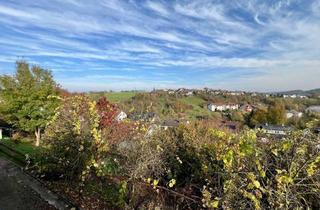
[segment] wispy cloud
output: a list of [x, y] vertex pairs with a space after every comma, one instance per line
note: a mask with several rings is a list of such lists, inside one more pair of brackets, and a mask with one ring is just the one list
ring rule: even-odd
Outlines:
[[[304, 1], [300, 0], [260, 1], [256, 0], [244, 1], [212, 1], [208, 0], [190, 1], [114, 0], [86, 1], [82, 0], [22, 1], [14, 0], [0, 2], [0, 73], [13, 72], [14, 60], [22, 57], [32, 62], [42, 64], [51, 69], [60, 83], [71, 89], [94, 89], [94, 80], [100, 81], [96, 89], [119, 89], [116, 83], [121, 82], [121, 89], [160, 87], [166, 86], [171, 87], [185, 86], [196, 87], [208, 86], [221, 88], [228, 87], [239, 89], [271, 89], [270, 83], [273, 89], [312, 88], [319, 86], [314, 80], [319, 74], [320, 46], [320, 0]], [[198, 80], [190, 80], [191, 75]], [[76, 85], [80, 79], [82, 86]], [[89, 75], [99, 76], [94, 78]]]

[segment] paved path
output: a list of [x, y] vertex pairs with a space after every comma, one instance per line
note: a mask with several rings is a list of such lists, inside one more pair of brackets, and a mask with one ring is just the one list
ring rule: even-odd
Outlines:
[[65, 203], [61, 202], [58, 198], [49, 191], [42, 187], [40, 183], [23, 173], [23, 172], [19, 167], [12, 163], [0, 157], [0, 210], [47, 210], [66, 209], [71, 209], [66, 207], [65, 208]]

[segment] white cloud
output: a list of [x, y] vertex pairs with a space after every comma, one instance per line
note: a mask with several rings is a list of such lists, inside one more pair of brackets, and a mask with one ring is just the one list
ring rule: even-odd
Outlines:
[[26, 12], [9, 7], [4, 6], [0, 5], [0, 14], [2, 14], [6, 16], [13, 17], [22, 18], [35, 19], [37, 16], [34, 15]]
[[[0, 49], [3, 54], [0, 62], [14, 61], [17, 56], [23, 56], [30, 60], [41, 63], [48, 59], [44, 64], [57, 72], [61, 72], [65, 69], [72, 71], [80, 71], [81, 67], [94, 71], [112, 69], [106, 66], [108, 62], [119, 64], [121, 70], [147, 69], [177, 68], [202, 69], [214, 71], [218, 68], [244, 69], [256, 72], [263, 70], [267, 74], [259, 76], [252, 74], [252, 84], [258, 85], [263, 84], [262, 79], [266, 78], [273, 86], [285, 88], [286, 84], [281, 85], [281, 79], [277, 79], [277, 72], [287, 72], [292, 80], [304, 87], [314, 86], [314, 78], [319, 73], [320, 45], [320, 0], [314, 0], [309, 2], [299, 1], [292, 1], [262, 2], [257, 0], [245, 1], [211, 1], [207, 0], [191, 1], [138, 1], [104, 0], [91, 2], [74, 0], [32, 1], [9, 1], [0, 3], [0, 25], [2, 29], [0, 36]], [[303, 8], [292, 9], [292, 4], [303, 4]], [[304, 80], [313, 82], [302, 82], [295, 75], [303, 76]], [[301, 75], [301, 69], [310, 73]], [[233, 80], [240, 87], [241, 81]], [[254, 77], [261, 83], [255, 83]], [[276, 82], [270, 82], [273, 77]], [[142, 87], [142, 83], [135, 85]]]
[[150, 8], [152, 10], [162, 15], [166, 16], [170, 13], [169, 12], [165, 6], [159, 2], [152, 1], [148, 0], [146, 4], [146, 6]]

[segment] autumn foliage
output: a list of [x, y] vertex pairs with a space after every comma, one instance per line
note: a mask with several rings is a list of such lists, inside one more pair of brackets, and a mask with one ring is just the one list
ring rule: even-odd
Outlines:
[[118, 112], [118, 108], [113, 104], [109, 102], [106, 98], [107, 97], [103, 97], [99, 99], [97, 103], [97, 107], [98, 113], [100, 117], [100, 125], [102, 128], [105, 127], [109, 126], [113, 123]]
[[[152, 209], [156, 208], [165, 209], [300, 209], [304, 208], [317, 209], [320, 205], [320, 155], [318, 147], [320, 139], [312, 133], [300, 132], [293, 133], [282, 140], [268, 136], [264, 139], [258, 138], [255, 130], [246, 130], [236, 133], [212, 127], [207, 124], [199, 123], [183, 124], [176, 128], [164, 129], [158, 128], [150, 135], [145, 135], [148, 124], [141, 121], [131, 122], [127, 120], [119, 122], [114, 118], [119, 110], [104, 98], [96, 102], [84, 96], [78, 95], [65, 99], [47, 128], [45, 137], [46, 149], [42, 159], [38, 164], [39, 170], [47, 176], [51, 174], [57, 174], [60, 179], [67, 178], [73, 180], [74, 185], [81, 190], [85, 190], [107, 200], [112, 196], [112, 202], [114, 208], [123, 209]], [[116, 193], [108, 194], [111, 185], [116, 189]], [[88, 190], [86, 186], [97, 185], [101, 187]]]

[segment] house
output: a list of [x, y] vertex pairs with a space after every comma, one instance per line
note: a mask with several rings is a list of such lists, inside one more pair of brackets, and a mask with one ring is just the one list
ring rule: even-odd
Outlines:
[[193, 91], [189, 91], [184, 95], [188, 96], [192, 96], [194, 94]]
[[215, 104], [211, 103], [208, 105], [208, 109], [211, 111], [222, 111], [231, 110], [235, 110], [239, 109], [239, 105], [237, 104]]
[[233, 92], [226, 93], [227, 95], [238, 96], [246, 94], [244, 93], [246, 92], [238, 91], [237, 92], [235, 91]]
[[303, 95], [298, 95], [297, 97], [301, 99], [304, 99], [309, 98], [307, 96]]
[[286, 114], [286, 118], [289, 119], [293, 117], [298, 118], [300, 118], [304, 115], [302, 114], [304, 113], [293, 110], [289, 110], [291, 111], [287, 111]]
[[253, 111], [253, 106], [252, 106], [249, 104], [245, 104], [241, 105], [239, 109], [244, 112], [245, 112], [249, 113]]
[[270, 125], [266, 124], [264, 125], [260, 125], [256, 126], [256, 129], [263, 130], [264, 132], [264, 133], [273, 135], [284, 136], [286, 135], [292, 130], [291, 127], [280, 125], [282, 126], [278, 125]]
[[218, 107], [218, 105], [214, 104], [208, 104], [208, 109], [211, 111], [216, 111]]
[[121, 121], [122, 121], [127, 118], [127, 114], [125, 112], [121, 111], [115, 118], [118, 122]]
[[305, 111], [309, 113], [320, 113], [320, 106], [318, 105], [314, 105], [316, 106], [311, 106], [306, 109]]
[[289, 96], [292, 98], [297, 98], [297, 95], [295, 94]]
[[5, 121], [1, 119], [0, 120], [0, 140], [4, 138], [3, 137], [4, 135], [9, 136], [10, 136], [12, 131], [12, 127]]

